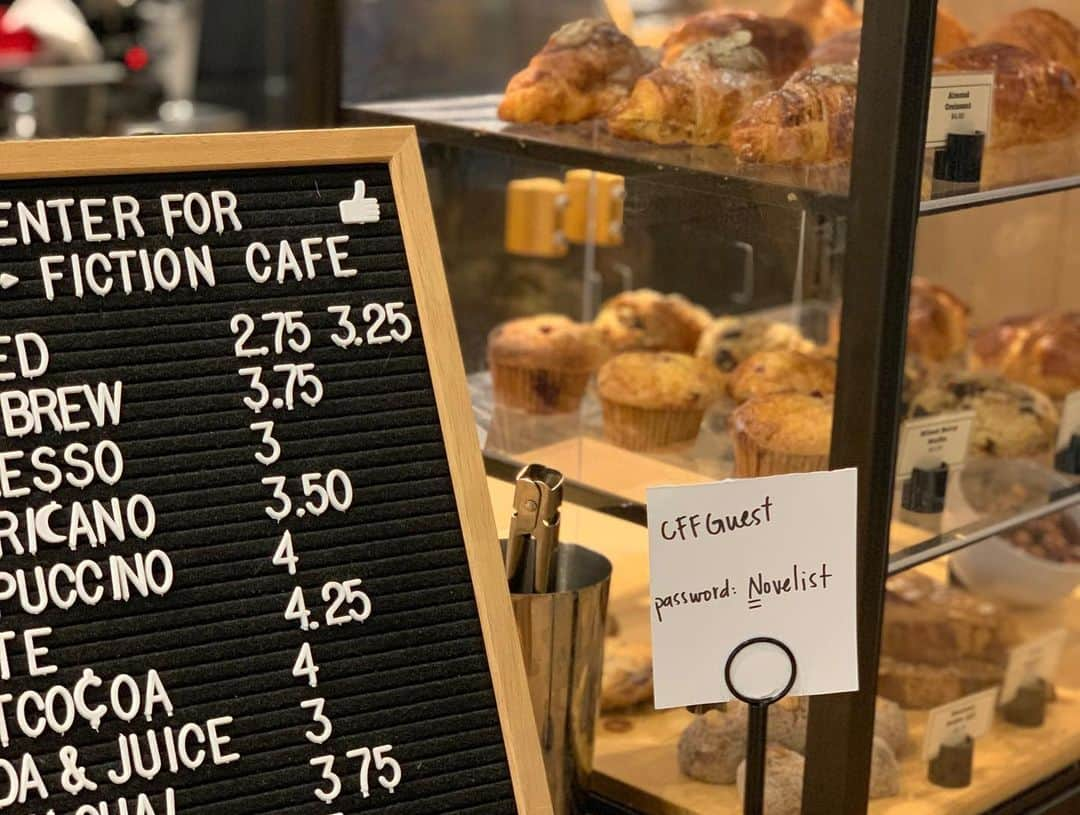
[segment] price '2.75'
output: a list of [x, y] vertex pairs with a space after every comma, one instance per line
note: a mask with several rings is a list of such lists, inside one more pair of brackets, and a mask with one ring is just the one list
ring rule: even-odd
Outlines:
[[[331, 509], [344, 513], [351, 508], [354, 495], [352, 483], [347, 474], [339, 469], [332, 469], [324, 475], [320, 473], [305, 473], [300, 478], [300, 484], [304, 501], [302, 506], [295, 506], [295, 514], [299, 517], [309, 514], [319, 516]], [[262, 479], [260, 483], [272, 487], [275, 504], [266, 507], [266, 512], [272, 520], [279, 522], [294, 512], [294, 501], [286, 490], [287, 482], [286, 476], [267, 476]]]

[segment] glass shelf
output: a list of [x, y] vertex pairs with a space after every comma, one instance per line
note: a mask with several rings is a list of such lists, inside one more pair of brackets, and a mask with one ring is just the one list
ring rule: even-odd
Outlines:
[[922, 200], [920, 207], [920, 215], [930, 215], [943, 213], [1059, 192], [1080, 187], [1080, 174], [1063, 177], [1005, 186], [964, 194]]
[[515, 124], [500, 120], [496, 115], [501, 93], [414, 100], [364, 103], [343, 108], [345, 121], [360, 124], [414, 124], [422, 136], [441, 142], [501, 151], [565, 165], [586, 164], [591, 169], [618, 173], [629, 177], [677, 174], [680, 187], [739, 196], [759, 203], [811, 210], [824, 214], [845, 214], [849, 174], [847, 166], [809, 167], [800, 168], [739, 164], [728, 147], [662, 146], [613, 138], [599, 119], [572, 125]]
[[944, 512], [938, 516], [922, 516], [933, 521], [920, 523], [919, 517], [902, 509], [899, 484], [894, 495], [892, 534], [890, 544], [889, 574], [893, 575], [982, 541], [1032, 520], [1080, 505], [1080, 481], [1032, 461], [977, 459], [950, 475]]

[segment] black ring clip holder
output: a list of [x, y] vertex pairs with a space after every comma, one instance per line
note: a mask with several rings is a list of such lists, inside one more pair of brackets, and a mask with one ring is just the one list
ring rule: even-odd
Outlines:
[[[766, 777], [765, 771], [769, 706], [781, 700], [789, 693], [795, 682], [797, 674], [797, 664], [794, 654], [786, 644], [772, 637], [762, 636], [745, 640], [733, 649], [725, 664], [724, 675], [726, 685], [733, 696], [748, 705], [748, 722], [743, 815], [764, 815], [764, 793]], [[779, 692], [764, 698], [749, 697], [741, 693], [734, 687], [731, 675], [733, 662], [740, 653], [747, 648], [759, 644], [767, 644], [775, 647], [785, 654], [790, 662], [791, 670], [788, 682]]]

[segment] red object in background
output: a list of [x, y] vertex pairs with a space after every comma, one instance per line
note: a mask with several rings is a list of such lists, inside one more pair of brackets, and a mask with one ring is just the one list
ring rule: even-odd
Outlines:
[[37, 37], [27, 29], [18, 29], [10, 32], [6, 30], [3, 24], [3, 19], [6, 9], [0, 6], [0, 57], [32, 54], [37, 48], [39, 43]]
[[135, 45], [128, 48], [124, 55], [124, 63], [132, 72], [139, 72], [146, 68], [149, 63], [149, 55], [147, 51], [143, 46]]

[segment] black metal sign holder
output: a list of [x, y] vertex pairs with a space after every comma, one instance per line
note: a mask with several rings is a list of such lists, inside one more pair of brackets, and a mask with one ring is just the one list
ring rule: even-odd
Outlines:
[[[794, 685], [797, 674], [797, 662], [791, 649], [781, 641], [771, 637], [762, 636], [745, 640], [733, 649], [726, 662], [724, 671], [725, 681], [731, 695], [748, 705], [748, 723], [744, 786], [744, 815], [763, 815], [764, 807], [765, 770], [769, 706], [784, 698]], [[746, 649], [756, 645], [767, 645], [775, 647], [786, 656], [790, 664], [790, 675], [787, 682], [779, 692], [766, 697], [755, 697], [741, 693], [732, 682], [732, 669], [735, 659]]]

